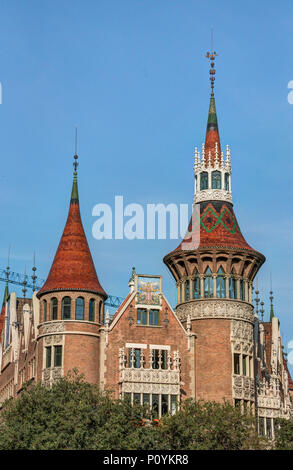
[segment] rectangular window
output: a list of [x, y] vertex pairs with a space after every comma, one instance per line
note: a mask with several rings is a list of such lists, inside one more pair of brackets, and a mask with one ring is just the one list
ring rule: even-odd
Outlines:
[[260, 436], [264, 436], [265, 434], [264, 419], [265, 418], [261, 417], [259, 419], [259, 434]]
[[161, 368], [163, 369], [167, 369], [168, 367], [168, 351], [166, 350], [162, 350], [161, 353], [161, 361], [162, 359]]
[[241, 400], [239, 399], [235, 399], [234, 402], [236, 408], [241, 408]]
[[188, 301], [190, 298], [190, 282], [191, 281], [187, 280], [185, 282], [185, 301]]
[[143, 405], [144, 405], [149, 407], [150, 405], [150, 394], [145, 394], [144, 392], [143, 397]]
[[163, 415], [168, 413], [168, 395], [163, 394], [161, 397], [161, 416], [163, 416]]
[[134, 348], [136, 349], [131, 348], [130, 347], [128, 356], [129, 360], [129, 367], [140, 368], [141, 360], [141, 349]]
[[175, 395], [171, 395], [170, 404], [171, 409], [170, 410], [172, 415], [174, 415], [176, 413], [177, 407], [177, 396]]
[[157, 394], [152, 394], [152, 410], [154, 414], [154, 417], [158, 416], [159, 410], [159, 395]]
[[51, 362], [52, 350], [51, 346], [45, 348], [46, 354], [45, 358], [46, 362], [46, 368], [50, 368], [51, 366]]
[[140, 404], [140, 395], [141, 397], [140, 393], [134, 393], [133, 398], [134, 403]]
[[234, 374], [235, 374], [239, 375], [240, 373], [240, 354], [234, 353]]
[[196, 299], [200, 298], [200, 278], [198, 277], [196, 277], [193, 282], [193, 298]]
[[160, 351], [155, 349], [153, 349], [152, 352], [152, 368], [155, 369], [159, 369], [159, 355]]
[[155, 309], [151, 309], [149, 312], [149, 325], [154, 325], [158, 326], [159, 324], [159, 311]]
[[131, 402], [131, 393], [127, 392], [124, 392], [124, 399], [130, 402]]
[[267, 436], [269, 439], [272, 438], [272, 419], [270, 418], [266, 418], [266, 432]]
[[244, 355], [242, 357], [242, 373], [243, 375], [247, 375], [247, 357], [248, 356]]
[[62, 346], [58, 345], [59, 346], [54, 346], [54, 367], [61, 367], [62, 365]]

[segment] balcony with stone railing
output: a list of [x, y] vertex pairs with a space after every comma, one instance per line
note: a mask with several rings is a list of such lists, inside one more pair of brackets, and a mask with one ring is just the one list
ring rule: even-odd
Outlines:
[[128, 365], [124, 347], [119, 350], [119, 380], [121, 387], [121, 392], [145, 393], [162, 394], [180, 395], [180, 360], [178, 351], [173, 351], [173, 357], [168, 350], [166, 360], [163, 360], [162, 353], [161, 351], [159, 355], [158, 360], [155, 364], [152, 354], [152, 350], [150, 350], [149, 367], [146, 367], [146, 358], [143, 350], [141, 350], [139, 360], [135, 359], [133, 349]]

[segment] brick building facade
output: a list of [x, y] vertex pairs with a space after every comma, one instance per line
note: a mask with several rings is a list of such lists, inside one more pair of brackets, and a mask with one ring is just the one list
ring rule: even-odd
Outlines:
[[258, 415], [260, 432], [272, 436], [274, 417], [292, 417], [293, 385], [282, 348], [279, 321], [272, 309], [269, 323], [260, 319], [253, 303], [253, 280], [266, 258], [248, 244], [241, 233], [233, 208], [231, 185], [231, 168], [230, 151], [227, 145], [225, 156], [221, 149], [214, 95], [214, 55], [210, 54], [212, 86], [205, 143], [201, 152], [195, 151], [194, 171], [195, 183], [192, 217], [185, 237], [176, 249], [164, 257], [164, 261], [175, 279], [178, 297], [177, 306], [174, 311], [163, 293], [161, 277], [135, 273], [134, 267], [129, 282], [129, 293], [112, 318], [103, 306], [107, 296], [98, 279], [81, 220], [78, 191], [76, 165], [67, 221], [48, 277], [42, 288], [29, 299], [18, 298], [14, 292], [9, 294], [6, 286], [0, 318], [0, 407], [7, 398], [18, 396], [26, 381], [39, 382], [48, 385], [75, 367], [84, 374], [87, 381], [98, 384], [102, 390], [112, 390], [117, 398], [127, 395], [134, 401], [150, 404], [161, 415], [167, 412], [174, 412], [182, 400], [189, 398], [221, 401], [225, 399], [246, 410], [250, 410]]

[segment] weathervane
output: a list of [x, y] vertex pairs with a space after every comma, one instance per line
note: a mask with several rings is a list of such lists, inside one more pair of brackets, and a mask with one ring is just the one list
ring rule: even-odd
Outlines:
[[77, 173], [78, 162], [77, 159], [78, 161], [77, 148], [77, 126], [75, 126], [75, 151], [74, 160], [75, 160], [73, 164], [74, 168], [74, 174], [76, 177]]
[[209, 73], [210, 73], [211, 89], [211, 94], [213, 97], [214, 93], [214, 88], [215, 74], [216, 72], [214, 67], [215, 65], [215, 59], [218, 54], [213, 50], [213, 29], [211, 29], [211, 51], [206, 53], [206, 57], [210, 60], [210, 65], [211, 67]]

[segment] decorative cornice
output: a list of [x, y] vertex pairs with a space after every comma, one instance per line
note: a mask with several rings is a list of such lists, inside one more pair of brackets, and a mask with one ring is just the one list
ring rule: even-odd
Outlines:
[[241, 320], [253, 323], [254, 319], [253, 312], [253, 306], [247, 302], [234, 300], [216, 299], [202, 299], [191, 301], [178, 305], [176, 311], [177, 315], [182, 322], [186, 321], [189, 314], [191, 320], [218, 319]]
[[194, 195], [194, 203], [198, 203], [206, 201], [211, 201], [218, 200], [228, 202], [232, 204], [232, 192], [221, 189], [208, 189], [206, 190], [202, 190], [198, 192]]

